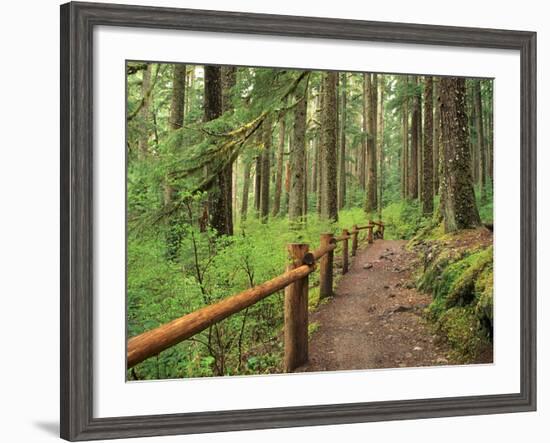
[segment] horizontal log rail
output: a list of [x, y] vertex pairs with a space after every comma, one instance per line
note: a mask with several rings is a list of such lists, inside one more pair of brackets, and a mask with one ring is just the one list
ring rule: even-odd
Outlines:
[[284, 288], [290, 284], [305, 277], [314, 270], [313, 266], [303, 265], [252, 288], [248, 289], [214, 304], [205, 307], [151, 330], [134, 337], [128, 341], [127, 352], [127, 364], [129, 368], [154, 355], [206, 329], [210, 326], [256, 303], [266, 297]]
[[352, 237], [348, 234], [346, 235], [342, 235], [338, 237], [335, 237], [335, 242], [341, 242], [345, 240], [348, 240]]
[[373, 228], [373, 225], [368, 224], [370, 225], [361, 226], [357, 226], [356, 229], [359, 230], [369, 229]]
[[[313, 258], [314, 261], [317, 261], [330, 252], [334, 251], [337, 247], [336, 242], [334, 242], [327, 245], [319, 247], [319, 248], [314, 251], [310, 253]], [[306, 257], [306, 261], [308, 258], [310, 257]]]
[[307, 361], [308, 319], [308, 277], [315, 269], [316, 262], [320, 260], [319, 291], [320, 298], [333, 296], [333, 270], [334, 252], [341, 241], [342, 245], [342, 274], [347, 273], [349, 268], [349, 252], [348, 241], [352, 239], [352, 256], [356, 255], [359, 230], [369, 229], [367, 236], [368, 242], [372, 243], [372, 230], [375, 224], [380, 226], [383, 239], [383, 222], [375, 223], [369, 221], [369, 225], [362, 227], [354, 225], [350, 233], [346, 228], [338, 238], [331, 233], [321, 234], [320, 247], [309, 253], [307, 244], [289, 244], [288, 249], [291, 261], [284, 273], [270, 280], [210, 305], [204, 307], [151, 330], [145, 332], [129, 339], [127, 345], [127, 369], [193, 336], [220, 321], [251, 306], [272, 294], [285, 288], [285, 324], [284, 328], [285, 352], [284, 366], [286, 372], [290, 372]]

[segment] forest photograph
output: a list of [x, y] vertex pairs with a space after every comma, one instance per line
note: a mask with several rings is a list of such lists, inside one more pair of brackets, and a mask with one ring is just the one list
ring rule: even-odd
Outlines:
[[493, 79], [433, 75], [322, 71], [276, 68], [136, 61], [126, 61], [126, 281], [127, 381], [421, 367], [490, 364], [493, 358]]

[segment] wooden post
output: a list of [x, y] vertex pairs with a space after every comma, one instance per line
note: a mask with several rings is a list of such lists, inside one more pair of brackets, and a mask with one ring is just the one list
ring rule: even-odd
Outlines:
[[372, 222], [372, 220], [369, 220], [368, 231], [367, 239], [369, 244], [372, 244], [374, 240], [373, 237], [373, 229], [374, 225]]
[[[333, 283], [333, 260], [334, 252], [329, 250], [320, 260], [320, 298], [328, 297], [333, 295], [332, 285]], [[334, 241], [334, 237], [332, 233], [321, 233], [320, 248], [327, 247]]]
[[358, 245], [358, 232], [357, 225], [353, 225], [352, 232], [352, 256], [355, 258]]
[[379, 221], [380, 225], [379, 226], [381, 237], [381, 239], [384, 239], [384, 225], [381, 219]]
[[347, 229], [343, 229], [342, 233], [344, 237], [347, 237], [343, 240], [342, 255], [342, 273], [345, 274], [348, 272], [349, 265], [348, 258], [348, 242], [349, 232]]
[[[306, 276], [285, 287], [284, 316], [284, 368], [285, 372], [291, 372], [298, 367], [307, 362], [308, 358], [308, 276]], [[288, 249], [291, 261], [287, 269], [289, 271], [300, 266], [304, 257], [308, 251], [308, 244], [289, 244]]]

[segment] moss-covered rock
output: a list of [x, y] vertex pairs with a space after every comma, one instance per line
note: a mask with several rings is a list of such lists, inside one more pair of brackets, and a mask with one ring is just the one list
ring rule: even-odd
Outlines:
[[418, 251], [424, 265], [419, 270], [417, 277], [417, 288], [433, 295], [433, 301], [426, 311], [427, 316], [440, 336], [446, 339], [454, 350], [456, 360], [464, 362], [474, 361], [492, 342], [493, 312], [493, 248], [491, 235], [482, 229], [437, 235], [432, 230], [428, 238], [415, 238], [412, 248]]
[[452, 348], [452, 358], [457, 361], [464, 363], [468, 363], [476, 360], [479, 355], [491, 344], [490, 338], [486, 335], [473, 306], [469, 306], [463, 307], [455, 306], [443, 312], [435, 323], [435, 327], [438, 334], [444, 336]]

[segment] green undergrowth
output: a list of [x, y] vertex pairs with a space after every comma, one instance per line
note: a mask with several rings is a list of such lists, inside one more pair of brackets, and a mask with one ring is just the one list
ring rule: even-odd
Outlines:
[[[404, 239], [409, 240], [417, 237], [424, 240], [429, 239], [438, 239], [443, 233], [438, 220], [431, 216], [425, 216], [422, 212], [422, 203], [418, 200], [399, 200], [399, 201], [391, 203], [384, 207], [382, 211], [382, 218], [385, 224], [385, 239]], [[487, 223], [493, 223], [493, 194], [489, 184], [483, 192], [478, 188], [475, 188], [476, 203], [482, 222]], [[437, 210], [439, 203], [439, 196], [435, 196], [434, 201], [434, 209]]]
[[[292, 243], [308, 243], [310, 250], [318, 249], [321, 232], [332, 232], [339, 236], [343, 228], [351, 229], [354, 224], [365, 225], [367, 220], [362, 209], [350, 209], [339, 212], [339, 222], [332, 224], [320, 221], [314, 213], [308, 214], [307, 223], [290, 230], [287, 217], [270, 218], [269, 223], [263, 223], [251, 214], [246, 222], [237, 224], [233, 237], [217, 237], [209, 232], [202, 232], [194, 226], [183, 225], [178, 258], [172, 261], [166, 259], [165, 233], [159, 227], [130, 234], [128, 239], [127, 294], [128, 336], [134, 336], [271, 279], [283, 273], [288, 265], [287, 244]], [[283, 352], [281, 337], [284, 320], [284, 291], [279, 291], [245, 310], [231, 316], [188, 340], [182, 342], [141, 363], [127, 373], [130, 379], [153, 379], [281, 372]], [[318, 270], [309, 275], [309, 306], [312, 311], [329, 299], [319, 300]], [[334, 285], [339, 281], [340, 268], [335, 266]], [[337, 266], [341, 251], [340, 242], [334, 256]]]
[[413, 248], [420, 252], [424, 265], [417, 277], [417, 287], [421, 290], [432, 294], [433, 300], [426, 310], [427, 317], [438, 335], [445, 338], [451, 346], [453, 360], [464, 363], [471, 363], [477, 361], [483, 352], [492, 346], [493, 316], [493, 245], [486, 237], [487, 233], [484, 229], [463, 231], [453, 234], [441, 234], [439, 226], [431, 232], [428, 240], [415, 239]]

